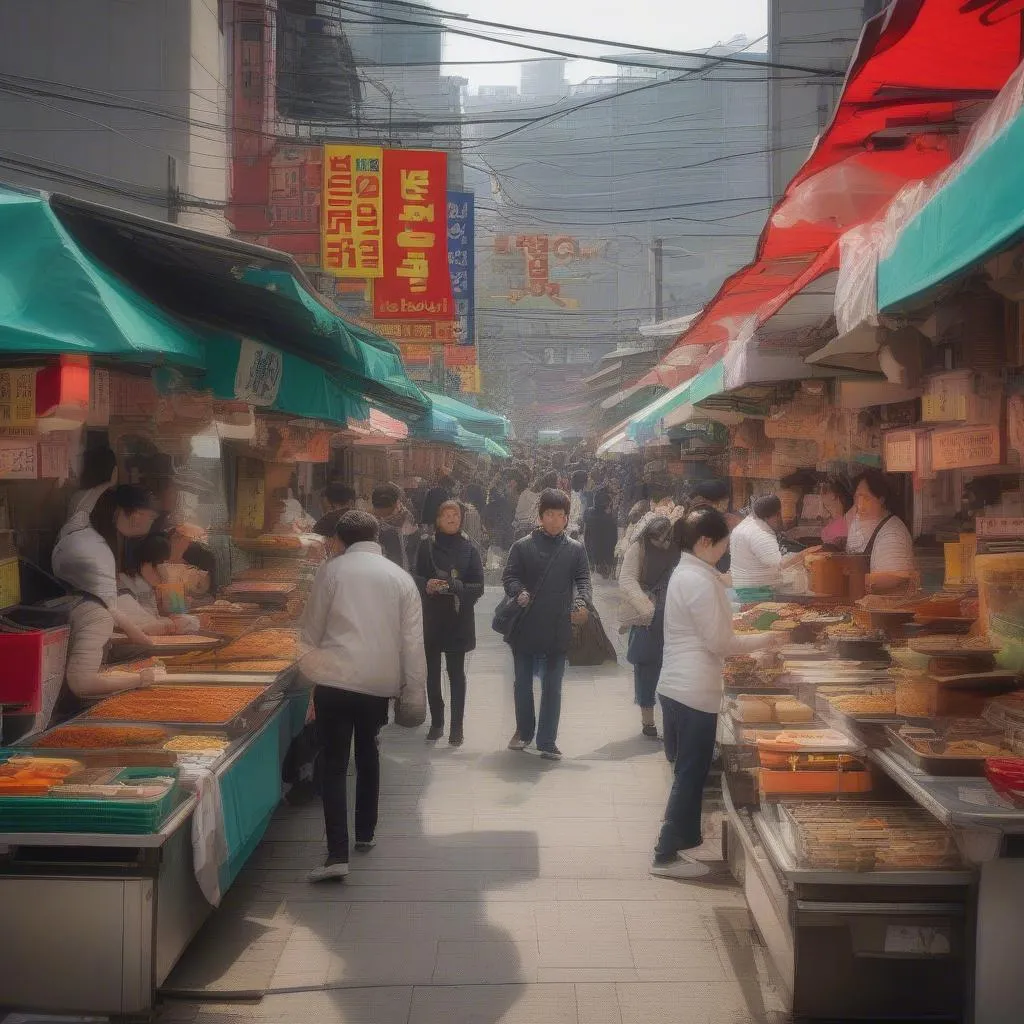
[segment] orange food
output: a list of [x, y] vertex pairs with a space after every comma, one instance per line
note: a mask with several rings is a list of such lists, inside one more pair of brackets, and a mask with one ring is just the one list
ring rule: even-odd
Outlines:
[[293, 629], [267, 628], [254, 630], [233, 640], [218, 650], [179, 656], [172, 661], [174, 665], [206, 666], [210, 667], [226, 665], [238, 661], [257, 661], [262, 659], [285, 660], [292, 661], [298, 657], [299, 632]]
[[190, 662], [185, 662], [167, 667], [170, 674], [182, 674], [194, 672], [198, 669], [208, 672], [217, 672], [242, 674], [249, 673], [277, 674], [291, 667], [294, 662], [278, 659], [246, 660], [210, 663], [200, 665]]
[[265, 687], [220, 685], [198, 686], [160, 686], [118, 694], [104, 700], [88, 711], [85, 717], [99, 719], [206, 724], [222, 724], [227, 722], [265, 692]]
[[161, 728], [140, 726], [85, 726], [69, 725], [52, 730], [35, 741], [35, 746], [44, 749], [60, 748], [83, 749], [143, 746], [163, 744], [167, 738], [167, 732]]

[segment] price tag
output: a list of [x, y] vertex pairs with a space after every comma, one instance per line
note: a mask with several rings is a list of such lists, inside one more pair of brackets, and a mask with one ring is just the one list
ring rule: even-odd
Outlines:
[[20, 579], [18, 558], [16, 556], [0, 560], [0, 608], [7, 608], [19, 604], [21, 599], [20, 588]]
[[0, 479], [17, 480], [33, 480], [38, 478], [38, 450], [35, 441], [25, 442], [13, 440], [0, 441]]
[[35, 410], [35, 369], [0, 369], [0, 426], [33, 426], [36, 419]]
[[263, 530], [265, 521], [265, 481], [262, 474], [239, 475], [236, 493], [236, 525], [239, 530], [246, 531]]

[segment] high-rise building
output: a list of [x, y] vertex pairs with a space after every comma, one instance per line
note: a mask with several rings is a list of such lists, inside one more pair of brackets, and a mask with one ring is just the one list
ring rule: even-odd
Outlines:
[[215, 0], [134, 0], [130, 4], [113, 0], [4, 0], [0, 17], [0, 180], [46, 188], [150, 216], [226, 234], [224, 213], [229, 177], [227, 134], [228, 79], [222, 5]]
[[[698, 58], [660, 59], [650, 69], [650, 54], [622, 54], [612, 73], [571, 86], [564, 81], [562, 61], [525, 63], [521, 88], [512, 96], [482, 90], [466, 97], [467, 180], [478, 196], [478, 318], [482, 364], [488, 379], [505, 381], [523, 432], [566, 406], [600, 358], [623, 343], [636, 344], [641, 323], [693, 313], [712, 295], [724, 278], [748, 261], [770, 205], [765, 57], [745, 39], [736, 39]], [[473, 125], [492, 116], [517, 118], [507, 126]], [[719, 62], [716, 58], [736, 53], [743, 63]]]
[[[835, 71], [845, 74], [865, 21], [885, 8], [887, 0], [768, 0], [768, 53], [771, 63]], [[816, 139], [828, 123], [842, 89], [843, 75], [825, 78], [792, 70], [778, 70], [771, 74], [769, 96], [772, 194], [778, 199], [807, 157]]]

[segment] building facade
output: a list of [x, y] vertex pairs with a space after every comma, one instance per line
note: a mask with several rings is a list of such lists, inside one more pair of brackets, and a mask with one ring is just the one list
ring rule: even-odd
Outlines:
[[[764, 59], [746, 39], [736, 39], [698, 59], [662, 60], [671, 67], [643, 68], [650, 55], [624, 56], [612, 74], [569, 86], [557, 61], [525, 64], [520, 90], [485, 90], [466, 97], [467, 137], [466, 178], [477, 194], [481, 229], [478, 239], [478, 296], [481, 360], [486, 380], [502, 382], [507, 406], [524, 432], [554, 416], [573, 416], [571, 395], [582, 395], [582, 381], [601, 357], [621, 344], [636, 344], [638, 326], [651, 320], [684, 315], [700, 307], [727, 275], [748, 261], [769, 207], [768, 117]], [[500, 128], [472, 122], [498, 116], [520, 119]], [[734, 53], [750, 64], [719, 63], [714, 58]]]
[[133, 0], [4, 0], [0, 24], [0, 180], [68, 193], [84, 199], [222, 234], [228, 231], [224, 210], [228, 195], [227, 82], [224, 11], [218, 0]]
[[[865, 21], [885, 8], [887, 0], [768, 0], [768, 52], [771, 63], [814, 68], [824, 68], [843, 73], [847, 70]], [[828, 122], [842, 89], [843, 78], [838, 76], [827, 79], [795, 71], [779, 70], [772, 73], [769, 92], [772, 194], [777, 200], [807, 157], [816, 139]]]

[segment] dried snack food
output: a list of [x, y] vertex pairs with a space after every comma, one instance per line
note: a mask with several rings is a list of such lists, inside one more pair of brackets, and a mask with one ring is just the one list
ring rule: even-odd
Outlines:
[[230, 745], [230, 741], [224, 737], [220, 736], [195, 734], [183, 734], [172, 737], [164, 743], [163, 749], [178, 753], [204, 753], [212, 751], [223, 751]]
[[828, 698], [835, 709], [845, 714], [854, 715], [878, 715], [895, 714], [896, 706], [896, 693], [878, 693], [876, 694], [852, 694], [840, 695]]
[[267, 659], [252, 661], [235, 661], [222, 663], [206, 664], [198, 666], [190, 662], [184, 662], [177, 665], [169, 666], [168, 671], [170, 675], [190, 674], [198, 670], [209, 673], [237, 674], [241, 675], [253, 673], [268, 675], [275, 675], [292, 667], [295, 662], [276, 659]]
[[160, 686], [118, 694], [102, 701], [86, 713], [86, 718], [204, 724], [222, 724], [229, 721], [265, 692], [265, 687], [224, 685], [206, 686]]
[[51, 749], [62, 748], [82, 750], [160, 745], [167, 739], [167, 732], [163, 728], [143, 726], [110, 726], [96, 725], [92, 726], [71, 724], [55, 728], [34, 741], [34, 746], [41, 749]]
[[287, 660], [292, 661], [299, 656], [299, 630], [280, 628], [266, 628], [253, 630], [238, 637], [215, 651], [176, 658], [173, 665], [187, 664], [191, 666], [218, 665], [238, 661], [258, 661], [262, 659]]

